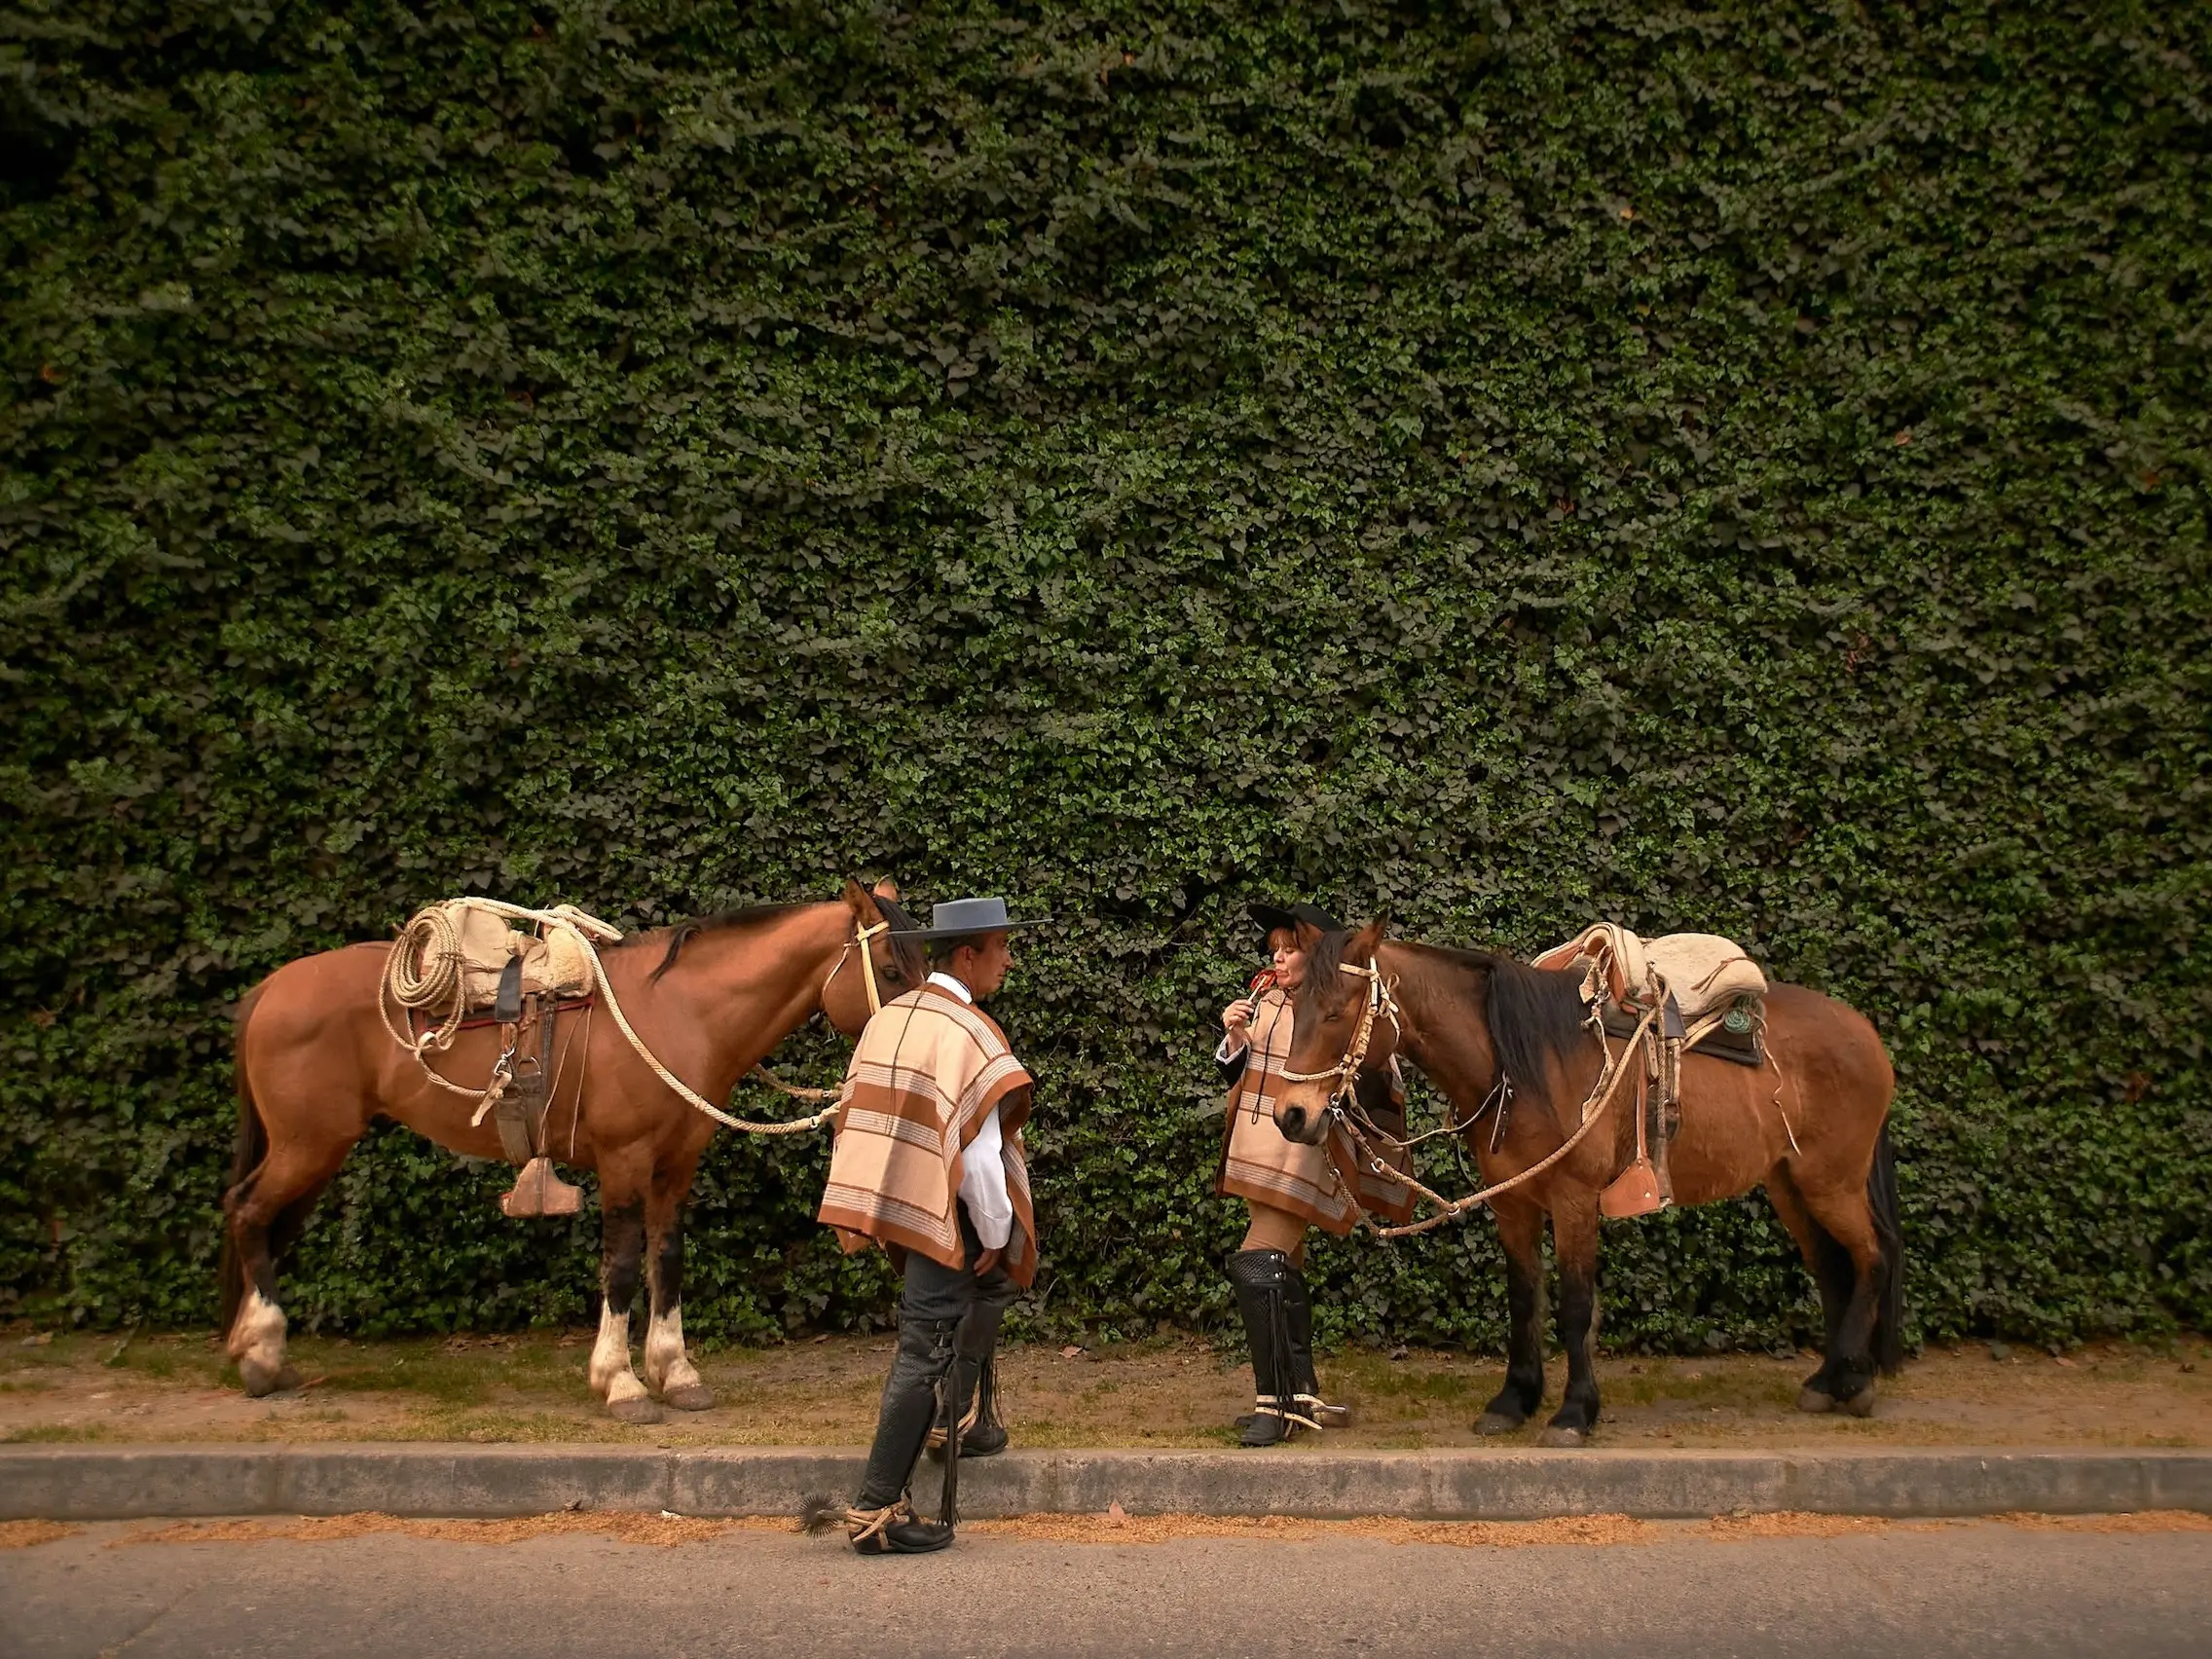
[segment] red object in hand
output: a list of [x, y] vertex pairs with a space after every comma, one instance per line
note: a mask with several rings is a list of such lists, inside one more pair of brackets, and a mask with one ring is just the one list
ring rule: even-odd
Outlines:
[[1253, 976], [1248, 984], [1248, 997], [1255, 1002], [1268, 991], [1275, 987], [1277, 980], [1277, 977], [1273, 969], [1265, 969]]

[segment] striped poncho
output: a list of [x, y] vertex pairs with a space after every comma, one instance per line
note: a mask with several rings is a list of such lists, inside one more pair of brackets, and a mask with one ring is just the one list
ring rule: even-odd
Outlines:
[[994, 1107], [1000, 1108], [1001, 1149], [1015, 1224], [1003, 1257], [1005, 1270], [1022, 1286], [1032, 1283], [1037, 1266], [1037, 1235], [1020, 1128], [1029, 1114], [1032, 1080], [1013, 1054], [1001, 1027], [986, 1014], [938, 986], [926, 984], [884, 1005], [863, 1031], [842, 1087], [830, 1172], [818, 1219], [837, 1230], [848, 1254], [877, 1242], [896, 1249], [913, 1249], [950, 1269], [965, 1264], [957, 1208], [965, 1153]]

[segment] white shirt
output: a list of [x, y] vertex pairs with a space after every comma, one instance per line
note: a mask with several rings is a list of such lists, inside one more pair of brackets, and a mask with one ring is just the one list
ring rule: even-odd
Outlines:
[[[1002, 1153], [1003, 1135], [998, 1107], [994, 1105], [966, 1150], [959, 1198], [966, 1204], [981, 1246], [986, 1250], [1004, 1248], [1010, 1239], [1014, 1216]], [[941, 972], [933, 972], [927, 980], [973, 1006], [974, 996], [967, 986], [956, 977]]]

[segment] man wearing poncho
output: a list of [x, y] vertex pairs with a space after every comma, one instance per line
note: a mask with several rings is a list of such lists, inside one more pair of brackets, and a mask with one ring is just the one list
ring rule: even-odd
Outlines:
[[[1303, 903], [1284, 908], [1256, 903], [1249, 907], [1271, 949], [1272, 966], [1251, 994], [1223, 1010], [1226, 1035], [1214, 1057], [1230, 1087], [1217, 1193], [1245, 1199], [1251, 1218], [1241, 1248], [1229, 1259], [1228, 1271], [1252, 1350], [1256, 1410], [1236, 1422], [1244, 1446], [1275, 1445], [1301, 1426], [1317, 1428], [1342, 1419], [1342, 1411], [1321, 1399], [1311, 1347], [1311, 1309], [1302, 1269], [1307, 1230], [1313, 1225], [1339, 1236], [1348, 1234], [1364, 1210], [1397, 1223], [1410, 1219], [1415, 1194], [1403, 1181], [1366, 1166], [1341, 1130], [1326, 1145], [1290, 1142], [1275, 1125], [1272, 1105], [1292, 1045], [1292, 996], [1304, 977], [1305, 953], [1297, 944], [1301, 923], [1329, 934], [1343, 926], [1318, 906]], [[1374, 1121], [1392, 1134], [1402, 1134], [1404, 1091], [1393, 1063], [1389, 1086], [1362, 1083], [1362, 1101]], [[1405, 1154], [1384, 1150], [1384, 1158], [1403, 1166]], [[1358, 1170], [1356, 1185], [1347, 1184], [1340, 1170]]]
[[[919, 1553], [942, 1548], [952, 1540], [958, 1456], [1004, 1447], [1004, 1431], [978, 1446], [977, 1429], [989, 1429], [988, 1363], [1006, 1307], [1035, 1277], [1037, 1238], [1020, 1130], [1030, 1112], [1032, 1084], [996, 1022], [975, 1004], [999, 989], [1013, 961], [1008, 935], [1014, 927], [1002, 899], [940, 903], [919, 937], [928, 941], [934, 970], [925, 984], [884, 1005], [864, 1031], [846, 1075], [820, 1220], [836, 1229], [848, 1253], [880, 1243], [903, 1270], [898, 1344], [861, 1493], [846, 1515], [855, 1548], [865, 1554]], [[912, 1470], [934, 1424], [944, 1437], [944, 1496], [936, 1522], [913, 1518], [906, 1497]]]

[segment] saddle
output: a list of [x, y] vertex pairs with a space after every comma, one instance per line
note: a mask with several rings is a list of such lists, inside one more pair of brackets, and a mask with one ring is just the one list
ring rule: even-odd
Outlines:
[[1680, 1125], [1679, 1077], [1681, 1056], [1689, 1051], [1755, 1068], [1764, 1064], [1766, 977], [1735, 941], [1708, 934], [1677, 934], [1648, 940], [1616, 924], [1600, 923], [1534, 960], [1536, 968], [1584, 971], [1583, 999], [1594, 1022], [1610, 1038], [1628, 1038], [1644, 1028], [1643, 1053], [1622, 1059], [1637, 1067], [1636, 1154], [1625, 1170], [1600, 1194], [1601, 1212], [1610, 1218], [1649, 1214], [1673, 1202], [1666, 1151]]
[[544, 925], [541, 935], [516, 929], [499, 907], [461, 898], [420, 912], [403, 932], [399, 949], [413, 952], [411, 977], [445, 990], [442, 996], [394, 995], [405, 1007], [419, 1058], [430, 1024], [440, 1027], [432, 1044], [442, 1048], [455, 1030], [496, 1024], [501, 1033], [501, 1051], [470, 1125], [492, 1116], [503, 1154], [521, 1172], [499, 1204], [509, 1217], [573, 1214], [581, 1208], [582, 1191], [555, 1174], [543, 1139], [555, 1074], [555, 1034], [561, 1013], [594, 1006], [595, 970], [583, 933], [618, 940], [616, 931], [567, 905], [545, 914], [566, 925]]
[[592, 989], [594, 975], [582, 941], [568, 929], [552, 929], [544, 938], [517, 929], [500, 913], [466, 898], [438, 905], [460, 941], [461, 998], [465, 1012], [493, 1010], [511, 976], [521, 995], [577, 998]]

